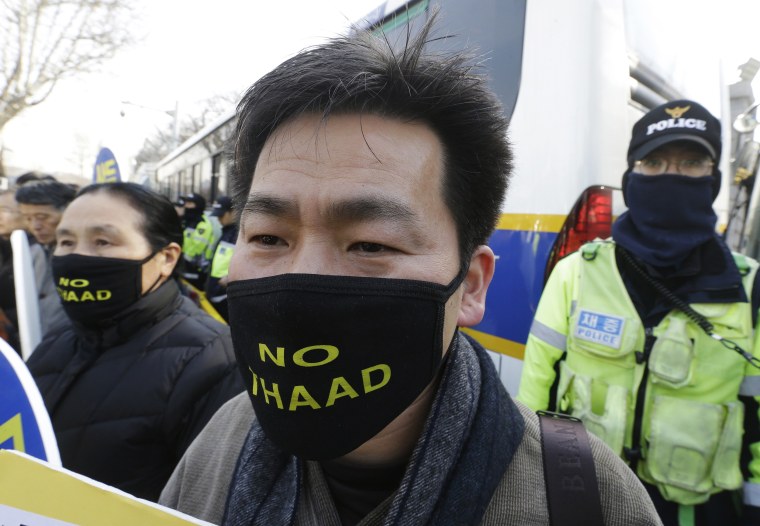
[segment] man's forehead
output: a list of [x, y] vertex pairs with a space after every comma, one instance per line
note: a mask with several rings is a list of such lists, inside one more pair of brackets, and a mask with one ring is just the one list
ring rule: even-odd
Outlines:
[[[371, 114], [347, 113], [323, 117], [317, 114], [307, 113], [286, 121], [275, 128], [265, 143], [257, 162], [257, 169], [263, 163], [270, 164], [284, 157], [296, 156], [304, 160], [315, 161], [329, 161], [335, 163], [369, 162], [380, 165], [393, 163], [398, 160], [392, 154], [405, 144], [416, 141], [426, 142], [434, 147], [438, 152], [442, 151], [442, 145], [433, 130], [425, 123]], [[412, 164], [415, 159], [407, 159]]]
[[278, 127], [277, 134], [269, 139], [259, 158], [254, 172], [244, 213], [257, 212], [273, 215], [297, 216], [305, 207], [319, 211], [325, 218], [349, 220], [388, 220], [395, 216], [397, 221], [409, 221], [412, 216], [446, 213], [442, 190], [444, 161], [441, 142], [428, 126], [374, 115], [347, 114], [331, 116], [326, 123], [316, 115], [304, 115]]

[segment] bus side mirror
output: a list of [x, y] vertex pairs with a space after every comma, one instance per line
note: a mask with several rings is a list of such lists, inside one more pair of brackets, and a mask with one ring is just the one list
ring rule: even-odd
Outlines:
[[759, 102], [752, 105], [746, 110], [737, 116], [733, 123], [733, 129], [739, 133], [749, 133], [754, 131], [758, 127], [758, 122], [755, 116], [755, 111], [760, 104]]

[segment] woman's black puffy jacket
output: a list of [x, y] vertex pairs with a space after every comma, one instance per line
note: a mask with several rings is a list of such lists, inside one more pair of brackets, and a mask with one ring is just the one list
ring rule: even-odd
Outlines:
[[177, 462], [197, 434], [221, 405], [244, 389], [235, 361], [228, 327], [214, 320], [181, 295], [175, 282], [171, 280], [126, 310], [117, 323], [103, 330], [94, 331], [74, 326], [47, 335], [29, 359], [27, 364], [39, 387], [52, 420], [64, 467], [140, 497], [155, 501]]

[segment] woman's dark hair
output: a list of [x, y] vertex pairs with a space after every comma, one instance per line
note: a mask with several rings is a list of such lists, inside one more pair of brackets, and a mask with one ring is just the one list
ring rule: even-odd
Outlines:
[[77, 194], [77, 198], [83, 195], [102, 192], [123, 199], [134, 209], [139, 212], [143, 220], [140, 226], [143, 234], [148, 242], [152, 251], [158, 251], [174, 241], [181, 247], [183, 243], [183, 229], [179, 218], [173, 205], [166, 197], [138, 184], [126, 182], [118, 182], [114, 183], [98, 183], [89, 185], [81, 189]]
[[242, 210], [254, 176], [254, 170], [265, 143], [280, 125], [301, 115], [315, 113], [326, 119], [332, 114], [369, 114], [427, 124], [442, 142], [445, 158], [443, 181], [443, 198], [457, 225], [460, 259], [467, 264], [475, 247], [485, 243], [495, 227], [511, 173], [511, 151], [506, 137], [507, 123], [500, 103], [488, 87], [485, 77], [477, 73], [471, 57], [463, 54], [434, 55], [425, 51], [435, 15], [415, 38], [408, 37], [403, 49], [397, 50], [385, 39], [364, 31], [335, 39], [297, 54], [254, 83], [243, 97], [237, 109], [237, 123], [234, 135], [233, 182], [236, 209]]

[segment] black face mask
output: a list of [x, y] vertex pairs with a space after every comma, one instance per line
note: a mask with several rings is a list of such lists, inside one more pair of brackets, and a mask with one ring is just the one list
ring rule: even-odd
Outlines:
[[[58, 293], [61, 297], [63, 308], [70, 319], [85, 326], [96, 326], [115, 317], [142, 297], [142, 265], [154, 257], [154, 252], [142, 260], [133, 260], [72, 254], [64, 256], [53, 256], [52, 261], [52, 271]], [[153, 289], [160, 279], [160, 275], [149, 291]]]
[[342, 456], [369, 440], [406, 409], [434, 379], [442, 359], [445, 304], [466, 276], [463, 270], [449, 285], [412, 280], [301, 274], [290, 274], [232, 282], [227, 289], [231, 332], [238, 363], [259, 422], [269, 439], [283, 450], [303, 458], [320, 460]]
[[197, 208], [185, 208], [183, 217], [186, 221], [190, 222], [195, 223], [199, 222], [202, 218], [204, 210]]

